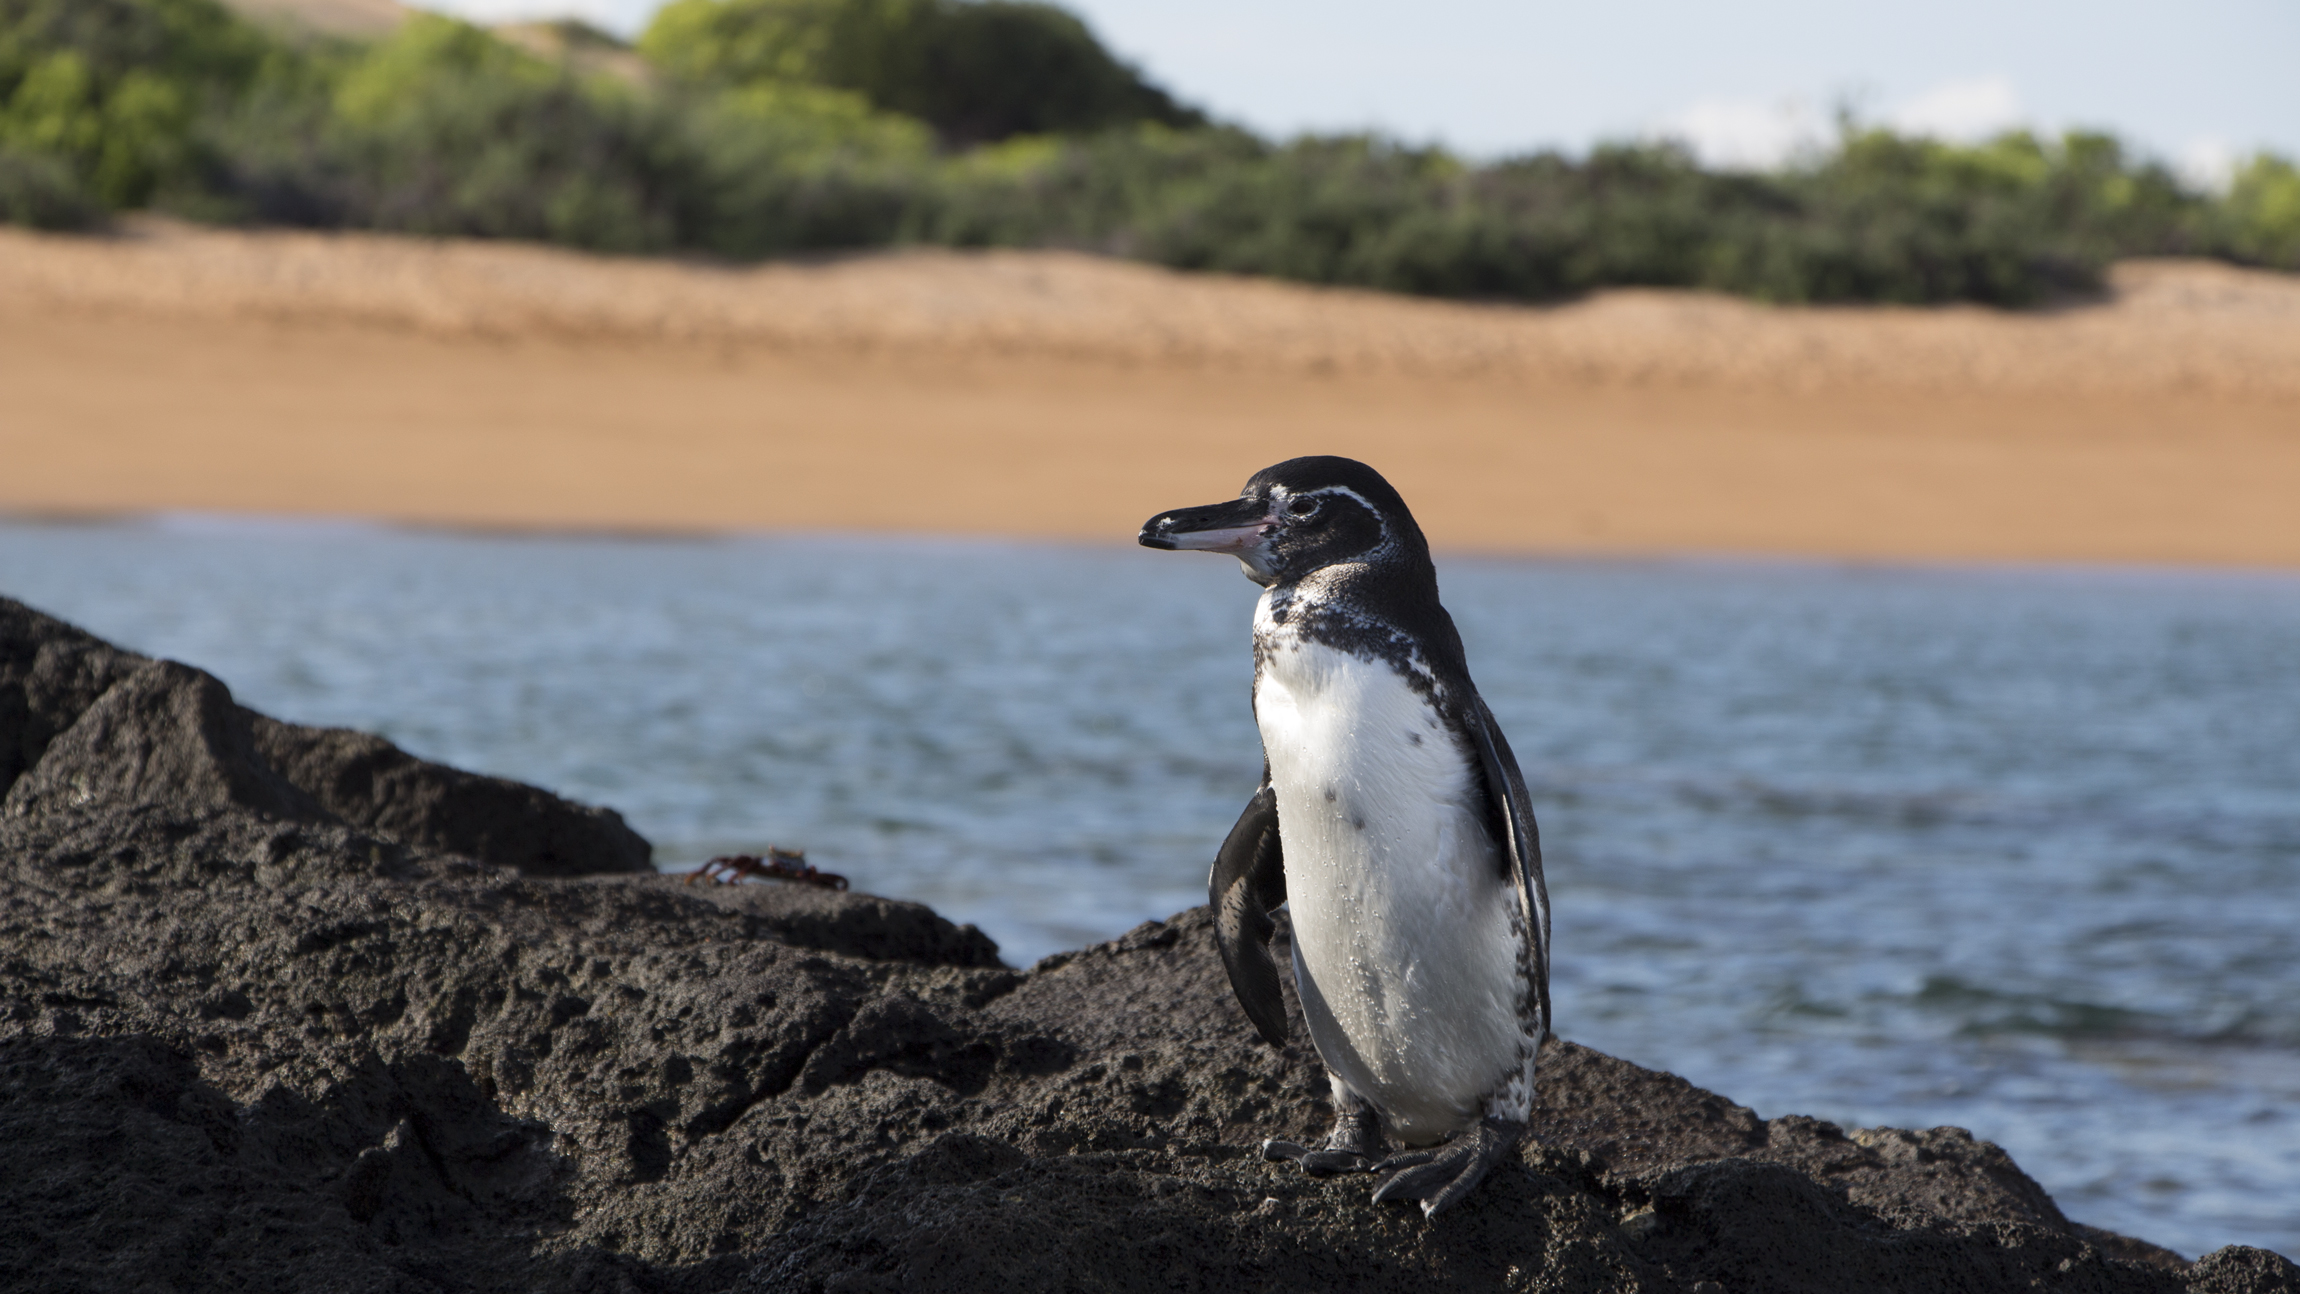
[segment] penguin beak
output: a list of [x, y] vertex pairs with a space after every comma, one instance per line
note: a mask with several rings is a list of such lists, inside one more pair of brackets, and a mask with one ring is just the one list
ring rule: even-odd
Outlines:
[[1276, 527], [1277, 518], [1269, 513], [1266, 502], [1248, 496], [1218, 504], [1174, 510], [1157, 515], [1144, 524], [1138, 538], [1141, 545], [1155, 549], [1208, 551], [1244, 557], [1257, 548]]

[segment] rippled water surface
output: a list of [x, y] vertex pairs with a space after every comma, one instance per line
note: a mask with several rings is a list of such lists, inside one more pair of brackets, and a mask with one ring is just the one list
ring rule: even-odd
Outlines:
[[[2078, 1218], [2195, 1253], [2235, 1241], [2300, 1252], [2300, 580], [2249, 576], [1453, 561], [1440, 570], [1477, 677], [1533, 781], [1555, 906], [1560, 1033], [1717, 1089], [1770, 1115], [1802, 1111], [1850, 1124], [1961, 1125], [2005, 1145]], [[417, 753], [620, 807], [670, 869], [775, 841], [879, 893], [917, 898], [990, 931], [1017, 965], [1201, 901], [1207, 862], [1259, 775], [1246, 640], [1253, 589], [1222, 559], [1138, 551], [847, 539], [510, 539], [188, 520], [79, 526], [0, 524], [0, 588], [119, 642], [210, 668], [247, 703], [287, 719], [377, 729]]]

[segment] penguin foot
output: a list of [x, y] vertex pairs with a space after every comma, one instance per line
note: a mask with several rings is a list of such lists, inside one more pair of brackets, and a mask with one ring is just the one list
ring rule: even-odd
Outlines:
[[1304, 1172], [1313, 1176], [1326, 1176], [1371, 1170], [1382, 1145], [1377, 1117], [1369, 1110], [1339, 1113], [1323, 1149], [1311, 1149], [1294, 1142], [1275, 1139], [1267, 1140], [1262, 1145], [1263, 1159], [1270, 1161], [1292, 1161], [1300, 1164]]
[[1412, 1152], [1391, 1157], [1371, 1167], [1383, 1179], [1371, 1197], [1377, 1203], [1393, 1200], [1420, 1201], [1425, 1217], [1432, 1218], [1467, 1196], [1497, 1164], [1514, 1151], [1526, 1131], [1524, 1123], [1487, 1118], [1474, 1128], [1432, 1151]]

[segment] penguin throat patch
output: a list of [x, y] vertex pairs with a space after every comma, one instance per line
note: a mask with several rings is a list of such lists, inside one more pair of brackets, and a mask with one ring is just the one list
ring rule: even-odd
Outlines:
[[1254, 644], [1257, 673], [1266, 668], [1270, 655], [1286, 649], [1295, 640], [1317, 644], [1368, 662], [1384, 662], [1415, 691], [1435, 706], [1448, 695], [1420, 643], [1406, 631], [1343, 603], [1305, 594], [1298, 586], [1272, 589], [1265, 597], [1264, 623], [1257, 623]]

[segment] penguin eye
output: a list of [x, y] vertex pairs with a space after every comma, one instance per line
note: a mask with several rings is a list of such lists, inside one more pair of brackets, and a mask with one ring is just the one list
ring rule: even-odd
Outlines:
[[1321, 500], [1315, 496], [1298, 496], [1290, 501], [1287, 506], [1288, 515], [1296, 519], [1307, 519], [1315, 516], [1321, 509]]

